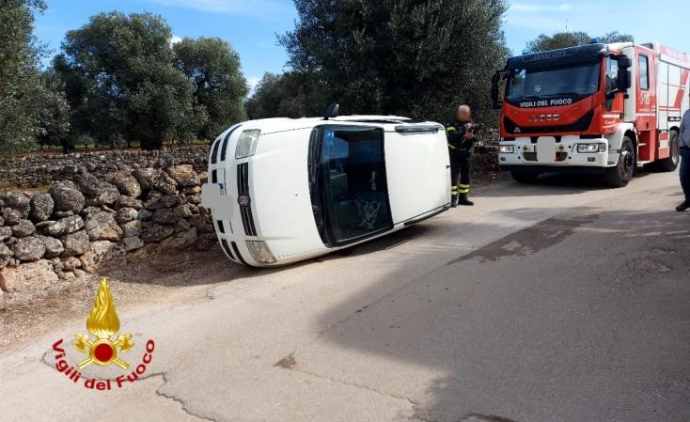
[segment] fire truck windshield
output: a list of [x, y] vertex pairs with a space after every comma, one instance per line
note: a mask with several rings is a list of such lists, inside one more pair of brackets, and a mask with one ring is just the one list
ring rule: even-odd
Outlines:
[[534, 104], [530, 106], [539, 106], [539, 99], [545, 99], [562, 98], [565, 104], [571, 103], [584, 96], [588, 96], [596, 92], [599, 86], [600, 64], [587, 64], [556, 68], [542, 69], [513, 69], [508, 80], [506, 98], [510, 103]]

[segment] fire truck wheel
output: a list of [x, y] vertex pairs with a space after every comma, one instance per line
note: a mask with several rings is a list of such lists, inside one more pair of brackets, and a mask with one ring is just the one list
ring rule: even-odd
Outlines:
[[626, 186], [633, 177], [637, 166], [637, 158], [632, 139], [625, 135], [621, 148], [621, 151], [617, 166], [607, 169], [606, 179], [607, 183], [610, 187], [617, 188]]
[[666, 172], [670, 172], [675, 171], [679, 163], [680, 158], [679, 141], [679, 132], [676, 130], [671, 130], [670, 135], [669, 146], [671, 151], [671, 155], [667, 158], [663, 160], [659, 161], [656, 167], [659, 171]]
[[532, 184], [537, 182], [539, 176], [539, 172], [527, 169], [516, 169], [511, 171], [511, 174], [514, 180], [520, 183], [525, 184]]

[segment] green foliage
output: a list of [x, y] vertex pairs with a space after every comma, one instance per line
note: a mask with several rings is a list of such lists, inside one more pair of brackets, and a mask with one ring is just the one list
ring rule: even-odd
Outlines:
[[38, 132], [38, 122], [41, 103], [41, 87], [39, 73], [37, 69], [40, 50], [32, 34], [35, 11], [42, 12], [45, 8], [45, 3], [40, 0], [3, 0], [0, 7], [0, 150], [17, 150], [29, 148]]
[[278, 116], [296, 118], [309, 115], [320, 115], [324, 110], [329, 99], [323, 94], [327, 91], [325, 86], [320, 86], [319, 81], [305, 72], [297, 72], [293, 71], [278, 75], [266, 73], [258, 84], [254, 94], [246, 103], [247, 113], [250, 119], [254, 119]]
[[41, 105], [38, 117], [38, 123], [39, 131], [37, 135], [37, 140], [40, 145], [61, 145], [65, 153], [70, 152], [75, 148], [69, 137], [71, 125], [70, 122], [70, 108], [64, 92], [64, 84], [52, 69], [44, 72], [41, 78], [40, 93], [40, 99]]
[[236, 122], [246, 119], [243, 102], [248, 90], [246, 81], [240, 70], [240, 58], [227, 42], [218, 38], [202, 38], [194, 39], [186, 38], [173, 45], [176, 61], [176, 67], [184, 73], [193, 86], [194, 112], [197, 136], [206, 139], [212, 139], [225, 128]]
[[[593, 38], [588, 34], [584, 32], [562, 32], [551, 35], [542, 34], [534, 40], [528, 43], [526, 48], [523, 52], [524, 54], [535, 53], [570, 47], [588, 44], [592, 42]], [[605, 43], [626, 42], [631, 42], [635, 39], [630, 35], [624, 34], [614, 31], [595, 38], [599, 42]]]
[[[279, 95], [273, 95], [271, 101], [260, 100], [272, 96], [267, 93], [270, 86], [292, 93], [295, 104], [291, 110], [293, 114], [311, 111], [316, 105], [320, 111], [331, 101], [339, 102], [344, 113], [376, 113], [409, 115], [413, 117], [446, 120], [451, 116], [455, 105], [462, 102], [470, 103], [481, 115], [489, 109], [488, 94], [492, 75], [504, 60], [507, 52], [500, 26], [506, 6], [503, 0], [467, 0], [460, 2], [453, 0], [345, 0], [336, 2], [331, 0], [295, 0], [299, 20], [294, 30], [280, 37], [281, 44], [287, 48], [294, 73], [278, 78], [267, 75], [249, 106], [252, 118], [258, 113], [265, 117], [284, 110]], [[310, 83], [299, 90], [290, 89], [294, 79], [305, 78]]]
[[173, 54], [170, 44], [172, 34], [169, 27], [161, 17], [146, 13], [126, 15], [117, 12], [94, 15], [89, 23], [80, 29], [68, 32], [63, 48], [64, 53], [54, 58], [54, 68], [65, 82], [67, 98], [73, 110], [72, 125], [79, 133], [91, 136], [101, 143], [116, 146], [124, 140], [139, 140], [143, 149], [159, 149], [163, 142], [173, 139], [188, 140], [194, 137], [192, 120], [194, 116], [191, 82], [173, 64]]

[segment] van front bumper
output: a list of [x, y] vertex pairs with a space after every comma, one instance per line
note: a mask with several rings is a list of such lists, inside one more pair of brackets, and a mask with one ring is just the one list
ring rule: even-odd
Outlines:
[[558, 139], [554, 136], [526, 137], [521, 137], [511, 141], [501, 140], [499, 150], [499, 166], [507, 169], [519, 167], [543, 167], [547, 169], [560, 168], [582, 168], [603, 169], [617, 165], [618, 151], [612, 151], [606, 138], [583, 138], [572, 136], [563, 136]]

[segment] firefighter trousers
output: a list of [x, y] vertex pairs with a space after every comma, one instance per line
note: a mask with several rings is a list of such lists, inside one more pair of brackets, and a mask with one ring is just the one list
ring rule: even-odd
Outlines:
[[469, 194], [471, 187], [471, 160], [469, 156], [451, 160], [451, 192], [453, 196], [462, 195], [466, 196]]

